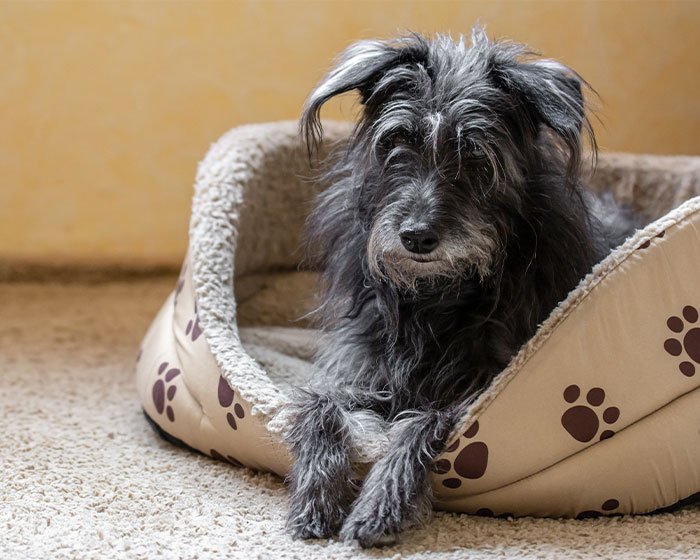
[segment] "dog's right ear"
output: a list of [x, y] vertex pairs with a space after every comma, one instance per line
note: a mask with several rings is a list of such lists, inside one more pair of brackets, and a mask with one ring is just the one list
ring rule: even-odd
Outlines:
[[[335, 66], [317, 86], [306, 101], [300, 123], [300, 130], [310, 154], [322, 139], [322, 126], [320, 118], [320, 109], [331, 97], [357, 89], [363, 103], [370, 97], [374, 85], [387, 69], [410, 60], [415, 47], [406, 40], [390, 41], [365, 40], [353, 44], [341, 53]], [[417, 42], [418, 36], [410, 38]]]

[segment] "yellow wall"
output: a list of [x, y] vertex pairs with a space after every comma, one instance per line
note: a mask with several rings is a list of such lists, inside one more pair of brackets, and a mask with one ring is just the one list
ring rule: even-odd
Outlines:
[[[603, 126], [596, 126], [603, 149], [661, 153], [700, 153], [700, 31], [700, 2], [593, 3], [511, 2], [380, 3], [298, 2], [204, 2], [0, 3], [0, 257], [79, 262], [178, 262], [185, 247], [192, 179], [196, 164], [212, 140], [229, 127], [240, 123], [295, 118], [307, 93], [325, 71], [334, 55], [351, 41], [364, 37], [389, 37], [402, 30], [466, 32], [478, 17], [492, 35], [512, 37], [576, 68], [601, 93]], [[340, 117], [337, 104], [325, 116]]]

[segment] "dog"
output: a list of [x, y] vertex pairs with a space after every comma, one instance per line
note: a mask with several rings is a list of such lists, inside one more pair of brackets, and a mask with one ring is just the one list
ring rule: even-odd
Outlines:
[[[289, 476], [290, 495], [287, 527], [294, 538], [327, 538], [337, 534], [364, 547], [393, 543], [402, 530], [425, 520], [431, 511], [430, 471], [465, 408], [507, 364], [549, 314], [610, 249], [620, 244], [636, 227], [633, 218], [609, 197], [599, 197], [586, 189], [581, 178], [587, 142], [595, 155], [595, 142], [583, 93], [590, 86], [576, 73], [560, 63], [536, 57], [521, 44], [489, 40], [483, 28], [473, 28], [471, 44], [442, 35], [429, 38], [416, 34], [389, 41], [361, 41], [347, 48], [307, 100], [299, 127], [311, 154], [322, 138], [320, 108], [332, 97], [356, 89], [362, 112], [349, 139], [330, 156], [325, 178], [330, 186], [319, 195], [307, 225], [307, 255], [321, 276], [321, 302], [316, 312], [324, 333], [311, 382], [294, 397], [287, 441], [295, 460]], [[388, 446], [360, 485], [350, 457], [359, 433], [374, 430], [388, 434]]]

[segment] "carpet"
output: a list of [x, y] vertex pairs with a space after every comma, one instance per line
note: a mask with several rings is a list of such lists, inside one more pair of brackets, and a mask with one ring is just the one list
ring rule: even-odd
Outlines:
[[0, 284], [0, 558], [128, 558], [333, 559], [364, 558], [419, 559], [562, 558], [668, 559], [700, 557], [700, 506], [687, 507], [671, 513], [581, 520], [498, 519], [439, 513], [427, 527], [406, 533], [398, 546], [368, 552], [338, 541], [292, 541], [283, 530], [287, 494], [280, 479], [238, 468], [175, 447], [161, 440], [146, 423], [135, 393], [132, 366], [143, 333], [174, 284], [176, 277], [158, 277], [108, 282], [77, 283], [11, 282]]

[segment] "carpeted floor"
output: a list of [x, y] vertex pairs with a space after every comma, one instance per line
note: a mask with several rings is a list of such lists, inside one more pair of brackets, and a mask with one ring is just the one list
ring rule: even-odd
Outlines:
[[687, 508], [671, 514], [578, 521], [530, 519], [505, 520], [441, 514], [427, 527], [405, 535], [401, 545], [368, 553], [335, 541], [293, 542], [283, 532], [286, 492], [279, 479], [235, 468], [173, 447], [159, 439], [145, 423], [133, 386], [131, 367], [142, 334], [176, 279], [171, 278], [90, 284], [0, 283], [0, 559], [31, 558], [230, 558], [234, 559], [423, 558], [437, 559], [490, 558], [700, 558], [700, 506]]

